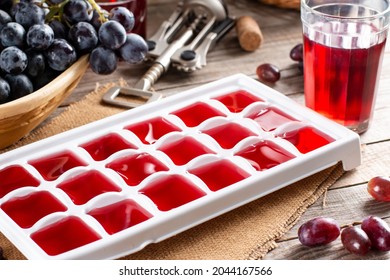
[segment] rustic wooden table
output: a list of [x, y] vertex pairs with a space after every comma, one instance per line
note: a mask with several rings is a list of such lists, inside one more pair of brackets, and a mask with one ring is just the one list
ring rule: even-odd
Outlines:
[[[390, 131], [388, 124], [390, 113], [390, 52], [388, 47], [385, 54], [374, 118], [371, 128], [361, 136], [363, 159], [361, 166], [347, 173], [332, 186], [327, 193], [309, 208], [294, 227], [282, 238], [278, 242], [278, 247], [267, 254], [266, 259], [359, 259], [359, 257], [349, 254], [343, 247], [339, 239], [328, 246], [309, 249], [300, 245], [297, 236], [298, 227], [307, 220], [317, 216], [328, 216], [337, 219], [341, 225], [346, 225], [356, 221], [360, 221], [368, 215], [376, 215], [382, 217], [390, 223], [390, 203], [379, 203], [370, 197], [366, 189], [367, 181], [374, 176], [381, 175], [386, 176], [390, 174]], [[282, 75], [281, 80], [271, 86], [299, 103], [304, 104], [303, 89], [303, 77], [289, 56], [291, 48], [302, 41], [300, 16], [299, 11], [282, 9], [261, 4], [255, 0], [251, 1], [239, 0], [229, 2], [229, 13], [237, 17], [244, 15], [250, 15], [259, 23], [264, 36], [264, 41], [261, 47], [253, 52], [244, 52], [239, 45], [236, 32], [233, 30], [226, 35], [208, 55], [208, 65], [199, 71], [190, 74], [182, 73], [172, 68], [155, 84], [154, 89], [165, 96], [177, 93], [233, 74], [240, 73], [256, 78], [256, 67], [262, 63], [271, 62], [282, 69]], [[147, 69], [146, 65], [134, 65], [120, 64], [119, 68], [114, 74], [106, 76], [98, 76], [89, 70], [71, 96], [56, 112], [59, 113], [70, 104], [79, 100], [99, 84], [115, 81], [122, 77], [132, 86]], [[176, 0], [148, 0], [148, 36], [157, 29], [158, 25], [169, 16], [176, 5]], [[372, 252], [363, 259], [390, 259], [390, 253]]]

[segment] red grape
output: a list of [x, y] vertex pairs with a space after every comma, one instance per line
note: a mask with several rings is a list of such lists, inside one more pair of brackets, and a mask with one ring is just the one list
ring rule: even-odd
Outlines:
[[303, 44], [301, 43], [299, 43], [292, 48], [290, 52], [290, 57], [292, 60], [300, 62], [303, 61]]
[[350, 226], [342, 230], [341, 235], [341, 240], [344, 247], [346, 249], [350, 252], [357, 255], [364, 255], [368, 253], [368, 252], [371, 248], [371, 242], [369, 238], [365, 232], [361, 228], [353, 226]]
[[379, 201], [390, 201], [390, 177], [378, 176], [374, 177], [368, 181], [367, 188], [369, 194], [375, 199]]
[[260, 81], [273, 83], [277, 82], [280, 78], [280, 70], [274, 65], [269, 63], [265, 63], [258, 66], [256, 70], [256, 73]]
[[373, 216], [369, 216], [362, 221], [361, 227], [366, 233], [371, 241], [373, 248], [383, 251], [390, 251], [390, 228], [388, 224], [382, 219], [378, 217]]
[[340, 228], [336, 221], [331, 218], [321, 217], [317, 217], [310, 220], [301, 225], [298, 231], [298, 236], [299, 240], [303, 245], [308, 246], [313, 246], [324, 245], [329, 243], [337, 239], [340, 234]]

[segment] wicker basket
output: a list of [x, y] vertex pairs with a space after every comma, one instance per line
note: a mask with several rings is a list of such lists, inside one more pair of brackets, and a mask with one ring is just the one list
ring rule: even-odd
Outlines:
[[49, 116], [70, 94], [77, 85], [88, 67], [88, 55], [82, 57], [70, 67], [51, 82], [33, 93], [13, 101], [0, 105], [0, 149], [7, 147], [19, 140], [30, 132]]
[[258, 0], [261, 2], [265, 4], [276, 6], [282, 8], [290, 9], [294, 9], [299, 10], [300, 8], [300, 0]]

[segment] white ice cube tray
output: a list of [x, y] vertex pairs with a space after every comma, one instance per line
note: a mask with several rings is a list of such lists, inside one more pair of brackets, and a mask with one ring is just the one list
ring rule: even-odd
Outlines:
[[280, 93], [242, 74], [237, 74], [119, 114], [8, 152], [0, 155], [0, 229], [28, 259], [113, 259], [138, 251], [149, 243], [158, 242], [331, 166], [341, 161], [345, 170], [351, 170], [360, 164], [360, 142], [357, 134], [296, 103]]

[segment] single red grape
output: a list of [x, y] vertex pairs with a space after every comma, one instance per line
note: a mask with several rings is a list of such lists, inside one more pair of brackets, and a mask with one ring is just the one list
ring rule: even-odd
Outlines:
[[371, 242], [367, 234], [361, 228], [354, 226], [350, 226], [342, 230], [341, 235], [341, 240], [344, 247], [346, 249], [350, 252], [357, 255], [364, 255], [368, 253], [368, 252], [371, 248]]
[[383, 251], [390, 251], [390, 228], [388, 224], [382, 219], [378, 217], [374, 216], [369, 216], [362, 221], [361, 228], [365, 231], [369, 238], [371, 242], [373, 248]]
[[299, 240], [303, 245], [308, 246], [313, 246], [324, 245], [329, 243], [337, 239], [340, 234], [340, 228], [336, 221], [331, 218], [321, 217], [317, 217], [310, 220], [301, 225], [298, 231], [298, 236]]
[[372, 178], [368, 181], [367, 188], [369, 194], [375, 199], [379, 201], [390, 201], [390, 177], [378, 176]]
[[266, 82], [273, 83], [277, 82], [280, 78], [280, 72], [279, 68], [274, 65], [269, 63], [265, 63], [258, 66], [256, 70], [256, 73], [260, 81]]
[[295, 61], [299, 62], [303, 61], [303, 44], [301, 43], [299, 43], [292, 48], [290, 52], [290, 58]]

